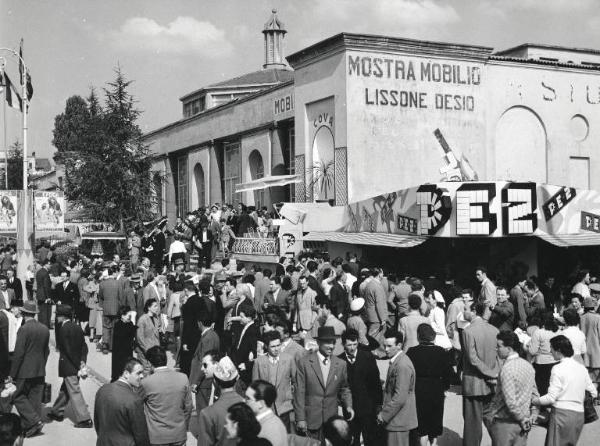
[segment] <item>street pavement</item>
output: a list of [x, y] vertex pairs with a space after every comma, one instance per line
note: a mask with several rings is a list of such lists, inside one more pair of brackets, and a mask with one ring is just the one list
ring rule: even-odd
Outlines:
[[[71, 412], [67, 409], [65, 420], [61, 422], [49, 422], [44, 428], [42, 435], [26, 440], [25, 446], [67, 446], [94, 445], [96, 441], [96, 434], [95, 429], [79, 429], [74, 427], [74, 423], [68, 418]], [[91, 371], [91, 375], [88, 379], [81, 381], [82, 392], [92, 414], [95, 400], [95, 395], [100, 386], [110, 380], [110, 355], [105, 355], [96, 351], [95, 344], [88, 343], [89, 348], [88, 365]], [[460, 446], [462, 442], [463, 421], [462, 416], [462, 403], [459, 388], [453, 387], [447, 394], [444, 421], [444, 434], [438, 440], [439, 446]], [[50, 355], [48, 360], [46, 381], [52, 384], [52, 394], [53, 402], [56, 397], [62, 380], [58, 378], [58, 354], [54, 347], [53, 331], [52, 331]], [[585, 425], [579, 444], [584, 445], [595, 444], [600, 436], [600, 420], [590, 425]], [[534, 425], [529, 437], [528, 444], [535, 446], [544, 444], [545, 429]], [[188, 445], [196, 445], [197, 441], [192, 433], [196, 433], [197, 426], [195, 411], [192, 416], [191, 431], [188, 435]], [[379, 366], [382, 378], [386, 377], [387, 367], [387, 361], [379, 361]], [[491, 446], [491, 441], [484, 428], [482, 446]], [[169, 353], [169, 364], [174, 365], [174, 359]], [[51, 403], [46, 406], [51, 407]]]

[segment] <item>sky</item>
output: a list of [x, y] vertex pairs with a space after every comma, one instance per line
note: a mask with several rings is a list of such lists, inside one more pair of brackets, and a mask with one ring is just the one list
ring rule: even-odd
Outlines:
[[[207, 85], [260, 69], [263, 63], [263, 27], [275, 7], [288, 32], [284, 43], [287, 55], [341, 32], [353, 32], [487, 46], [499, 50], [529, 42], [600, 50], [600, 0], [265, 0], [0, 0], [0, 47], [18, 49], [20, 38], [24, 39], [24, 58], [32, 77], [34, 93], [28, 117], [28, 150], [40, 157], [53, 157], [52, 134], [55, 116], [63, 112], [67, 98], [74, 95], [87, 96], [92, 86], [103, 96], [102, 88], [114, 78], [114, 69], [119, 65], [126, 78], [133, 81], [130, 89], [142, 114], [138, 123], [145, 133], [180, 119], [182, 115], [181, 96]], [[21, 138], [21, 115], [17, 110], [6, 108], [6, 133], [0, 123], [0, 147]], [[18, 66], [15, 59], [0, 51], [6, 60], [6, 71], [13, 80], [18, 79]]]

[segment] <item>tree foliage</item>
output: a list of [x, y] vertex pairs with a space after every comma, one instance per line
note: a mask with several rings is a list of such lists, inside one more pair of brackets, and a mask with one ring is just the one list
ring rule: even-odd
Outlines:
[[142, 132], [136, 122], [140, 114], [135, 105], [135, 101], [128, 89], [132, 82], [126, 79], [121, 70], [117, 67], [115, 80], [104, 87], [105, 103], [102, 107], [95, 90], [91, 88], [90, 95], [85, 99], [79, 96], [73, 96], [67, 100], [65, 111], [56, 117], [53, 143], [57, 150], [54, 159], [65, 166], [65, 198], [91, 218], [111, 223], [123, 230], [142, 220], [154, 218], [155, 204], [154, 184], [150, 172], [152, 162], [149, 149], [142, 142]]
[[[21, 142], [17, 140], [9, 147], [7, 155], [7, 169], [0, 170], [0, 189], [17, 190], [21, 190], [23, 187], [23, 150]], [[6, 172], [8, 172], [8, 187], [6, 187]]]

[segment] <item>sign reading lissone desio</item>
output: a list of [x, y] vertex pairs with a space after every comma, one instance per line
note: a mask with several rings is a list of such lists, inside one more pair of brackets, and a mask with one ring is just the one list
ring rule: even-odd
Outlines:
[[64, 230], [64, 212], [65, 208], [64, 195], [62, 192], [48, 191], [36, 191], [34, 195], [35, 213], [35, 228], [36, 232], [60, 232]]

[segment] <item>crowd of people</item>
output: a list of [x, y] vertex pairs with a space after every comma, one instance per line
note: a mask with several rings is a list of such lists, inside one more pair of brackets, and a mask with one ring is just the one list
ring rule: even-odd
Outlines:
[[[297, 258], [282, 257], [271, 269], [244, 264], [227, 257], [190, 269], [190, 246], [180, 255], [165, 248], [151, 258], [139, 252], [128, 261], [93, 259], [81, 255], [62, 258], [46, 248], [38, 249], [32, 294], [21, 301], [8, 289], [9, 274], [0, 278], [0, 379], [3, 386], [0, 409], [6, 414], [16, 407], [25, 437], [40, 434], [44, 425], [42, 406], [50, 333], [54, 328], [62, 384], [58, 396], [45, 418], [62, 422], [67, 402], [73, 405], [76, 428], [96, 428], [99, 444], [185, 445], [192, 415], [197, 418], [199, 445], [286, 445], [434, 445], [443, 433], [445, 394], [452, 384], [461, 388], [464, 421], [463, 445], [481, 445], [484, 426], [496, 445], [524, 445], [533, 424], [547, 427], [546, 445], [576, 444], [596, 400], [600, 375], [600, 315], [597, 311], [600, 287], [585, 269], [566, 293], [550, 277], [542, 283], [535, 277], [515, 277], [513, 283], [494, 283], [483, 266], [472, 272], [480, 286], [476, 289], [464, 288], [450, 279], [420, 278], [385, 272], [379, 267], [361, 264], [354, 253], [332, 259], [325, 253], [302, 252]], [[111, 355], [111, 383], [103, 386], [97, 394], [92, 417], [80, 390], [80, 380], [88, 377], [86, 336], [102, 354]], [[15, 418], [4, 414], [2, 420], [16, 424]]]

